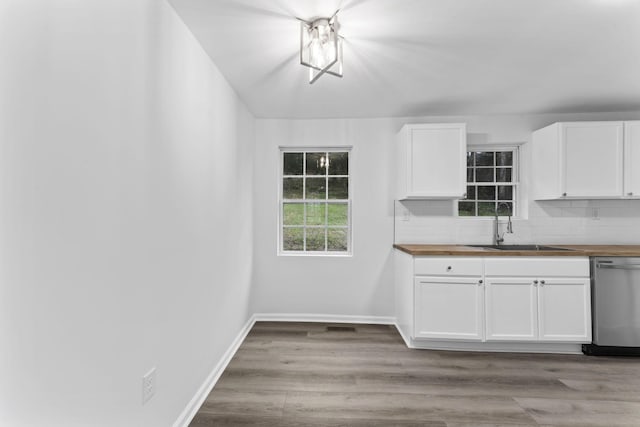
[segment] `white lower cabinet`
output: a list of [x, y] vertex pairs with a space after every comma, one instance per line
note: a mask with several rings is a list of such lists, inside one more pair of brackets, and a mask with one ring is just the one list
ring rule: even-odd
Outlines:
[[414, 257], [413, 327], [412, 336], [417, 339], [501, 342], [586, 343], [591, 342], [591, 318], [589, 264], [587, 257], [546, 257], [480, 258], [474, 257], [460, 258]]
[[590, 278], [536, 278], [532, 277], [504, 278], [495, 278], [487, 277], [485, 294], [486, 308], [486, 341], [591, 342], [590, 291]]
[[533, 278], [487, 278], [485, 293], [486, 315], [486, 341], [533, 341], [538, 339], [537, 308], [537, 294]]
[[590, 278], [548, 278], [539, 281], [538, 290], [539, 338], [542, 341], [581, 342], [591, 342], [590, 283]]
[[455, 277], [421, 277], [415, 279], [415, 314], [414, 337], [419, 338], [453, 339], [474, 340], [481, 341], [483, 337], [483, 291], [481, 278]]

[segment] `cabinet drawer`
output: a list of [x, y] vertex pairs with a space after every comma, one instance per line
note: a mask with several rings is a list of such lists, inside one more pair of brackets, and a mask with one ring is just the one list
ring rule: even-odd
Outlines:
[[589, 259], [586, 257], [530, 257], [487, 257], [485, 260], [485, 276], [503, 276], [520, 277], [524, 276], [537, 277], [588, 277], [590, 273], [589, 268]]
[[415, 257], [414, 264], [414, 275], [421, 275], [454, 276], [481, 276], [483, 273], [483, 258], [453, 257]]

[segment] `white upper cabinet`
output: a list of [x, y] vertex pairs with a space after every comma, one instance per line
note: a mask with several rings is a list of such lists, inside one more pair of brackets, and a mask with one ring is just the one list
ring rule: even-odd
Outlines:
[[563, 152], [560, 156], [564, 158], [564, 176], [560, 176], [564, 183], [563, 195], [565, 192], [568, 197], [599, 197], [622, 196], [623, 124], [619, 122], [592, 122], [590, 123], [567, 123], [560, 126]]
[[450, 123], [446, 124], [425, 124], [405, 125], [398, 134], [397, 141], [397, 189], [396, 196], [397, 200], [410, 199], [448, 199], [463, 198], [466, 191], [466, 125], [459, 123]]
[[625, 196], [635, 198], [640, 196], [640, 121], [630, 121], [624, 123], [625, 146], [624, 149], [624, 192]]
[[623, 197], [624, 187], [623, 180], [625, 175], [623, 167], [625, 155], [624, 122], [578, 122], [556, 123], [533, 133], [532, 162], [532, 184], [534, 199], [546, 199], [575, 198], [580, 199], [619, 198]]

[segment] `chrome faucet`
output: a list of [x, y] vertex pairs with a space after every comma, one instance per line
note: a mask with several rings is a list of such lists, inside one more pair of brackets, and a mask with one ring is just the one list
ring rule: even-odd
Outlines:
[[[504, 242], [504, 234], [507, 233], [511, 234], [513, 233], [511, 217], [512, 215], [510, 205], [504, 202], [501, 202], [496, 205], [495, 211], [494, 232], [494, 245], [500, 245], [500, 243]], [[506, 229], [502, 236], [500, 235], [499, 230], [499, 223], [498, 219], [499, 217], [498, 212], [501, 206], [506, 206], [508, 213], [508, 220]]]

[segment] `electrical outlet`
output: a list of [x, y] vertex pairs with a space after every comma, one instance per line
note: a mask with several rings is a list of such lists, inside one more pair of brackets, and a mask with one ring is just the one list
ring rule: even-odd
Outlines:
[[410, 219], [410, 212], [406, 207], [402, 207], [402, 211], [400, 217], [401, 221], [409, 221]]
[[592, 220], [600, 220], [599, 213], [599, 209], [597, 208], [593, 208], [592, 211]]
[[154, 366], [151, 370], [142, 377], [142, 405], [146, 404], [154, 395], [156, 390], [156, 369]]

